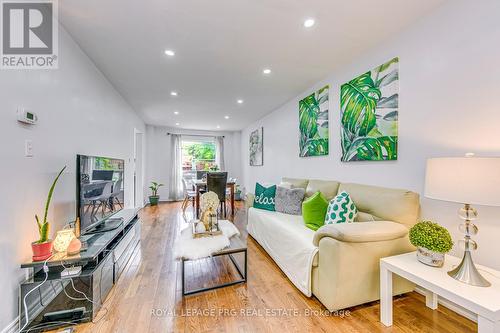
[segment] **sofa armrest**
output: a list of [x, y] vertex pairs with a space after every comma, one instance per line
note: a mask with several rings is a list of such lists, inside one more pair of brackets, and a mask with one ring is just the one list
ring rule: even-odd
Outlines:
[[245, 208], [247, 209], [253, 207], [254, 199], [255, 199], [255, 195], [251, 193], [247, 193], [245, 196]]
[[359, 243], [385, 241], [400, 238], [406, 236], [409, 230], [405, 225], [399, 223], [388, 221], [376, 221], [372, 222], [359, 222], [351, 223], [329, 224], [323, 226], [317, 230], [314, 236], [313, 242], [315, 246], [319, 246], [320, 240], [324, 237], [330, 237], [343, 242]]

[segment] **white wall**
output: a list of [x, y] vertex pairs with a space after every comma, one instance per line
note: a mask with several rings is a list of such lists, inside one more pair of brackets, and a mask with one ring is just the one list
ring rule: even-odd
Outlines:
[[[333, 73], [329, 77], [259, 121], [242, 131], [243, 172], [246, 187], [253, 190], [256, 181], [278, 182], [282, 176], [329, 179], [411, 189], [422, 193], [424, 184], [425, 164], [427, 157], [460, 156], [467, 152], [475, 152], [479, 155], [500, 156], [500, 108], [496, 102], [500, 92], [500, 24], [497, 17], [500, 12], [500, 2], [495, 0], [470, 1], [464, 0], [449, 2], [395, 38], [381, 45]], [[341, 84], [395, 57], [400, 56], [399, 143], [399, 160], [392, 162], [341, 162], [339, 94]], [[330, 84], [330, 155], [326, 157], [299, 158], [298, 101], [326, 83]], [[500, 249], [500, 208], [478, 207], [480, 213], [478, 242], [480, 247], [475, 256], [479, 262], [500, 269], [500, 260], [497, 254]], [[423, 217], [433, 219], [449, 228], [456, 240], [462, 237], [457, 228], [459, 221], [456, 212], [461, 205], [423, 199]], [[248, 159], [248, 139], [250, 132], [260, 126], [264, 126], [264, 167], [250, 167]], [[452, 253], [459, 253], [456, 245]]]
[[[1, 177], [0, 196], [0, 284], [0, 330], [14, 320], [18, 312], [18, 282], [24, 278], [24, 273], [19, 267], [20, 263], [31, 258], [31, 242], [37, 239], [37, 228], [33, 217], [35, 213], [42, 214], [47, 192], [56, 174], [65, 164], [68, 168], [58, 183], [55, 191], [49, 217], [52, 235], [64, 225], [75, 218], [76, 153], [110, 156], [126, 159], [126, 202], [129, 206], [133, 201], [131, 160], [134, 146], [134, 128], [144, 132], [145, 127], [143, 122], [116, 91], [65, 31], [59, 27], [60, 40], [59, 69], [53, 70], [0, 71], [0, 140], [1, 152], [0, 173]], [[16, 121], [16, 110], [20, 105], [38, 113], [39, 123], [34, 126], [23, 126]], [[33, 139], [34, 157], [30, 158], [24, 157], [24, 139]]]
[[[169, 179], [171, 171], [171, 137], [166, 133], [173, 133], [185, 135], [205, 135], [209, 137], [225, 135], [224, 142], [225, 168], [228, 172], [228, 176], [234, 178], [241, 180], [242, 176], [242, 169], [241, 165], [242, 159], [240, 151], [241, 147], [241, 132], [216, 132], [193, 130], [174, 129], [174, 128], [147, 125], [146, 138], [147, 143], [146, 154], [147, 165], [146, 180], [146, 185], [152, 181], [156, 181], [167, 185], [160, 188], [159, 193], [161, 200], [168, 200]], [[145, 196], [146, 200], [150, 194]]]

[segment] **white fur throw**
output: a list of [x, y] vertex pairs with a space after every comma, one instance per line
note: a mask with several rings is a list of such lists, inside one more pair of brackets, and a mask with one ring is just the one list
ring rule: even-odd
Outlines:
[[222, 231], [222, 235], [210, 237], [193, 238], [191, 226], [182, 230], [180, 235], [175, 242], [174, 253], [176, 259], [184, 258], [185, 259], [194, 260], [206, 257], [210, 257], [212, 254], [229, 246], [230, 244], [229, 238], [240, 234], [237, 228], [230, 221], [224, 220], [219, 220], [219, 227]]

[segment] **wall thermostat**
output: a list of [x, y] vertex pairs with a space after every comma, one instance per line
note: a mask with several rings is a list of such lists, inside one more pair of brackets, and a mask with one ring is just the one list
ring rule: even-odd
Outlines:
[[26, 124], [30, 124], [33, 125], [37, 123], [37, 115], [31, 111], [23, 108], [19, 108], [17, 112], [18, 117], [18, 121]]

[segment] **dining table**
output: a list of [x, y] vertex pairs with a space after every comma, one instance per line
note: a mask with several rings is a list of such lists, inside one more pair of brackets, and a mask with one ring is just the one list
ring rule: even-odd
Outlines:
[[[196, 217], [198, 220], [200, 212], [199, 206], [200, 208], [200, 191], [207, 188], [207, 181], [202, 179], [198, 179], [200, 180], [194, 180], [194, 187], [196, 195], [195, 198], [195, 207]], [[231, 216], [234, 216], [235, 212], [235, 192], [236, 182], [231, 180], [227, 182], [227, 187], [230, 191], [230, 200], [231, 212]]]

